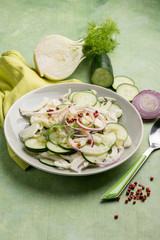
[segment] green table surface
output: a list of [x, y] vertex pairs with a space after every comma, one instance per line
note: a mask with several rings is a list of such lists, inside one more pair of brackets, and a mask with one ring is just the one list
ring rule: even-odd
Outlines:
[[[116, 240], [134, 239], [156, 240], [160, 239], [160, 152], [155, 150], [133, 180], [151, 188], [151, 195], [144, 203], [138, 200], [135, 206], [131, 203], [125, 204], [125, 191], [121, 196], [120, 201], [101, 202], [101, 197], [116, 180], [120, 178], [131, 165], [148, 147], [148, 137], [153, 121], [144, 121], [144, 135], [142, 143], [136, 153], [125, 163], [107, 172], [97, 175], [82, 177], [68, 177], [50, 174], [34, 168], [23, 171], [8, 155], [5, 137], [2, 128], [0, 128], [0, 240], [7, 240], [103, 240], [107, 239]], [[117, 22], [121, 32], [117, 49], [110, 55], [115, 75], [126, 75], [133, 78], [140, 90], [149, 89], [160, 91], [160, 0], [154, 0], [56, 0], [5, 0], [0, 0], [0, 53], [12, 49], [20, 51], [29, 64], [34, 68], [33, 57], [33, 51], [40, 39], [47, 35], [54, 34], [60, 34], [75, 40], [84, 35], [88, 22], [93, 20], [99, 23], [106, 17], [110, 17]], [[85, 82], [89, 83], [89, 75], [90, 59], [85, 59], [71, 77], [77, 78]], [[114, 214], [119, 214], [118, 220], [114, 219]], [[154, 181], [150, 182], [150, 176], [154, 176]]]

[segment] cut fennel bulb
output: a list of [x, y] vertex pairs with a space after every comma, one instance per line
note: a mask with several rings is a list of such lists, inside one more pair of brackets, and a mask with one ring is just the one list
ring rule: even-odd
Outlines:
[[40, 41], [36, 47], [34, 54], [34, 60], [36, 68], [40, 76], [52, 80], [61, 80], [66, 78], [72, 74], [80, 63], [85, 57], [82, 50], [83, 42], [84, 44], [83, 40], [75, 41], [69, 39], [63, 36], [59, 35], [49, 35], [44, 38]]

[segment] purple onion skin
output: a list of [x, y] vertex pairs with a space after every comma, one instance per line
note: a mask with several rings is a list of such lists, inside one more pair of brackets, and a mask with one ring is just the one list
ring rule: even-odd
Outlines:
[[[160, 93], [153, 90], [144, 90], [142, 91], [134, 97], [133, 101], [132, 102], [132, 103], [136, 108], [140, 114], [143, 119], [154, 119], [160, 116]], [[152, 97], [157, 100], [157, 109], [156, 109], [152, 111], [148, 111], [144, 109], [141, 108], [141, 103], [146, 95], [150, 95]]]

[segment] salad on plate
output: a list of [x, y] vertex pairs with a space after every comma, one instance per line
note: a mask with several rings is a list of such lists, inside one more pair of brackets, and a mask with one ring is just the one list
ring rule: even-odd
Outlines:
[[30, 109], [26, 109], [20, 108], [20, 114], [28, 119], [28, 125], [18, 133], [23, 143], [27, 152], [33, 154], [42, 163], [50, 166], [77, 172], [81, 172], [83, 169], [91, 167], [105, 167], [119, 161], [122, 154], [125, 149], [131, 146], [132, 142], [125, 126], [119, 123], [119, 119], [123, 114], [122, 109], [115, 103], [115, 99], [104, 97], [98, 97], [96, 91], [91, 89], [87, 90], [73, 91], [70, 89], [58, 99], [54, 99], [44, 98], [40, 104]]

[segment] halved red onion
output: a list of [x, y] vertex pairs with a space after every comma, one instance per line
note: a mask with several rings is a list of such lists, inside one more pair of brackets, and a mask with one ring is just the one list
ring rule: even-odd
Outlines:
[[153, 90], [144, 90], [139, 93], [139, 94], [135, 96], [132, 102], [132, 103], [136, 108], [140, 114], [143, 119], [152, 119], [156, 118], [160, 116], [160, 93]]

